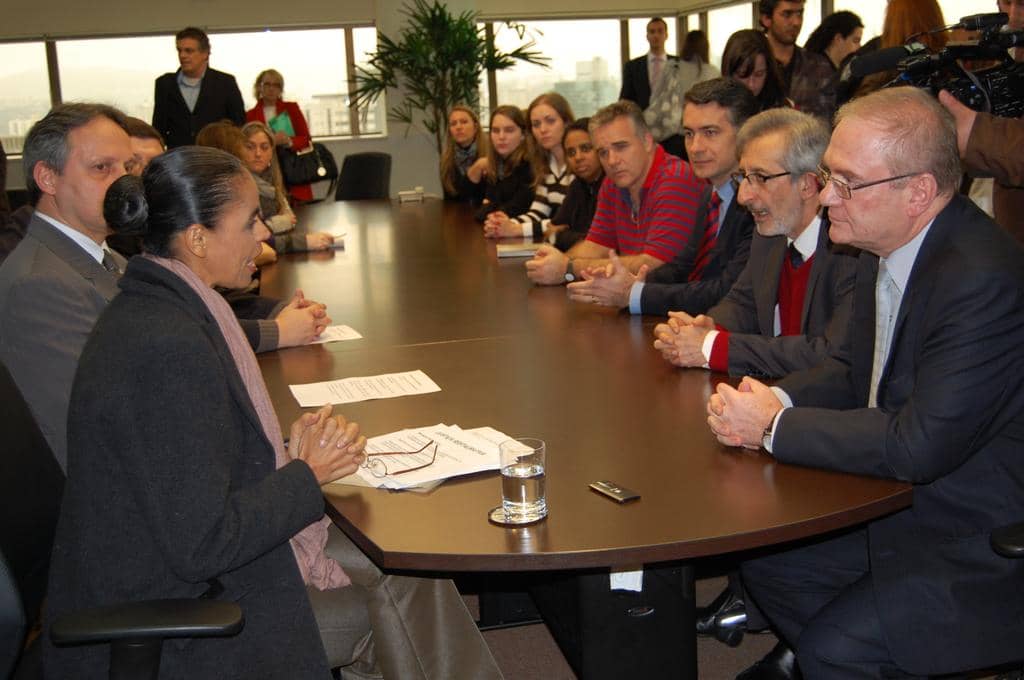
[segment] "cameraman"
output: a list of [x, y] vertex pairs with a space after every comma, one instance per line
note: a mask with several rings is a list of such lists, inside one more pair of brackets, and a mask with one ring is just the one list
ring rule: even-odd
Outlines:
[[[1024, 155], [1019, 152], [1024, 146], [1024, 119], [1009, 119], [976, 112], [962, 104], [946, 91], [941, 91], [938, 99], [956, 119], [958, 146], [965, 168], [969, 173], [993, 177], [993, 204], [995, 220], [1020, 241], [1024, 243]], [[1008, 15], [1007, 29], [1013, 31], [1024, 30], [1024, 0], [998, 0], [998, 10]], [[1015, 61], [1024, 61], [1024, 49], [1014, 48]]]

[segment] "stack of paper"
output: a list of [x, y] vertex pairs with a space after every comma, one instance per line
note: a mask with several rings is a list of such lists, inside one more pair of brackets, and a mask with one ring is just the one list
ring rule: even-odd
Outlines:
[[301, 407], [318, 407], [327, 404], [343, 404], [373, 399], [388, 398], [437, 392], [442, 389], [420, 369], [401, 373], [384, 374], [376, 376], [353, 377], [324, 382], [294, 385], [289, 387]]
[[521, 243], [500, 243], [496, 245], [497, 255], [500, 258], [515, 257], [533, 257], [542, 244], [525, 241]]
[[[456, 425], [437, 424], [433, 426], [406, 429], [369, 438], [366, 447], [366, 453], [399, 452], [417, 451], [430, 441], [437, 444], [436, 456], [432, 453], [433, 443], [418, 453], [370, 457], [383, 462], [387, 469], [386, 477], [378, 477], [367, 467], [361, 467], [353, 474], [334, 483], [392, 489], [400, 489], [424, 491], [435, 487], [444, 479], [499, 468], [499, 443], [511, 438], [490, 427], [464, 429]], [[419, 467], [430, 461], [432, 455], [434, 462], [419, 469], [403, 473], [402, 470]]]

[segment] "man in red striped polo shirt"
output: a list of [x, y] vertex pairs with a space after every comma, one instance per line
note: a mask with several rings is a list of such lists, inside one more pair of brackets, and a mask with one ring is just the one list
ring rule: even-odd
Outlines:
[[645, 266], [650, 270], [672, 260], [687, 244], [693, 230], [702, 184], [687, 163], [667, 154], [654, 140], [637, 105], [633, 102], [619, 101], [600, 110], [590, 119], [590, 132], [607, 176], [600, 190], [595, 215], [587, 237], [564, 254], [549, 245], [541, 246], [533, 259], [526, 263], [528, 277], [538, 284], [553, 285], [575, 280], [585, 268], [607, 266], [609, 250], [617, 252], [623, 264], [635, 273]]

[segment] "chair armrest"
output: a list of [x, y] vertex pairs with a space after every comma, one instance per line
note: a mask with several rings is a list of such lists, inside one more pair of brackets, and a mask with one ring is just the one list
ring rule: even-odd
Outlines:
[[990, 542], [994, 550], [1001, 555], [1012, 558], [1020, 558], [1024, 557], [1024, 522], [1020, 522], [993, 530], [990, 536]]
[[237, 634], [245, 623], [240, 606], [231, 602], [197, 599], [165, 599], [135, 602], [122, 605], [71, 612], [60, 617], [51, 625], [51, 640], [58, 645], [106, 642], [129, 639], [133, 640], [193, 637], [228, 636]]

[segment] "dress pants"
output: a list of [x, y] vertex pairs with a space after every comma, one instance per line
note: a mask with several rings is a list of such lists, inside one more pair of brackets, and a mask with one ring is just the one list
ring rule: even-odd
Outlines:
[[741, 570], [746, 589], [773, 625], [777, 633], [796, 649], [798, 664], [806, 680], [902, 678], [915, 677], [900, 670], [893, 662], [882, 630], [871, 579], [866, 529], [859, 529], [744, 563]]
[[341, 669], [345, 680], [456, 680], [460, 678], [487, 680], [503, 678], [499, 668], [451, 580], [385, 575], [343, 532], [331, 525], [326, 553], [340, 563], [353, 582], [351, 586], [327, 591], [308, 590], [330, 664]]

